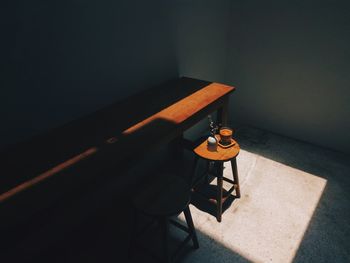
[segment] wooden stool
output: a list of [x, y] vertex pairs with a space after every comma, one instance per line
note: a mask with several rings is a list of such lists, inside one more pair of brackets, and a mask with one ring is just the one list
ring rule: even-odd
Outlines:
[[[208, 168], [211, 161], [218, 165], [217, 174], [213, 174], [217, 177], [217, 195], [216, 199], [217, 211], [217, 221], [221, 223], [222, 217], [222, 207], [224, 201], [225, 203], [227, 196], [223, 198], [223, 181], [227, 181], [233, 185], [228, 192], [228, 195], [232, 193], [235, 189], [236, 194], [235, 197], [240, 199], [240, 191], [238, 175], [236, 157], [239, 153], [240, 149], [239, 145], [237, 142], [232, 146], [228, 148], [223, 148], [218, 145], [216, 150], [214, 151], [209, 150], [207, 146], [207, 142], [206, 140], [194, 149], [194, 153], [196, 154], [193, 173], [195, 173], [196, 168], [199, 156], [200, 157], [208, 161]], [[223, 176], [224, 162], [228, 162], [226, 161], [230, 161], [233, 175], [233, 181]], [[194, 174], [191, 176], [194, 178]]]
[[[164, 262], [171, 262], [184, 246], [189, 241], [192, 239], [193, 245], [196, 250], [199, 246], [196, 234], [189, 207], [191, 191], [187, 182], [176, 176], [165, 174], [164, 175], [157, 177], [140, 190], [137, 195], [133, 199], [133, 204], [136, 209], [146, 215], [156, 219], [162, 228], [163, 244], [163, 254]], [[168, 249], [168, 230], [169, 222], [189, 234], [181, 244], [173, 256], [170, 256]], [[169, 218], [179, 214], [184, 211], [187, 227]]]

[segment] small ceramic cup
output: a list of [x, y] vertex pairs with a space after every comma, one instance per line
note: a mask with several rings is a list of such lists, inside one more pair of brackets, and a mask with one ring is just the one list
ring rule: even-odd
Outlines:
[[215, 137], [209, 136], [207, 140], [207, 147], [209, 151], [216, 151], [217, 149], [217, 141]]

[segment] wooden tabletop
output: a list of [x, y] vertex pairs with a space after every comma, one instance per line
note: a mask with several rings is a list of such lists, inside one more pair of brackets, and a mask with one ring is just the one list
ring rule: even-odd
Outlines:
[[207, 160], [214, 161], [228, 161], [234, 158], [239, 154], [240, 148], [239, 144], [235, 141], [233, 146], [226, 148], [222, 148], [222, 147], [218, 145], [215, 150], [208, 148], [207, 140], [205, 140], [198, 146], [194, 149], [194, 152], [199, 156]]
[[[44, 206], [48, 206], [53, 201], [72, 192], [80, 194], [83, 190], [102, 182], [106, 183], [109, 178], [123, 175], [123, 170], [132, 165], [152, 148], [170, 141], [192, 126], [212, 112], [222, 106], [234, 88], [226, 85], [188, 78], [180, 78], [145, 90], [91, 114], [18, 144], [12, 146], [0, 153], [0, 213], [12, 221], [13, 215], [9, 211], [13, 211], [18, 218], [21, 210], [25, 214]], [[6, 213], [1, 213], [1, 208], [6, 208]]]

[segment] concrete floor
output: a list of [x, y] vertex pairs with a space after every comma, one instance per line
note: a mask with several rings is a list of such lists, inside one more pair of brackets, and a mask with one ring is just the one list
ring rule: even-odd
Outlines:
[[[348, 156], [312, 145], [252, 128], [240, 128], [235, 135], [242, 148], [238, 158], [239, 175], [242, 195], [240, 199], [236, 199], [224, 213], [222, 222], [218, 223], [213, 216], [191, 205], [192, 214], [199, 237], [200, 250], [188, 250], [178, 261], [188, 263], [203, 262], [350, 262], [350, 160]], [[229, 166], [225, 166], [225, 175], [231, 178], [231, 170]], [[175, 237], [179, 231], [173, 231]]]

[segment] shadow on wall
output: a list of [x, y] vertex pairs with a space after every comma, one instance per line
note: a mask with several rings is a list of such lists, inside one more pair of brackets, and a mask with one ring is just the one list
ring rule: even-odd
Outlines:
[[0, 149], [9, 144], [17, 142], [85, 115], [116, 101], [142, 90], [178, 76], [176, 56], [170, 28], [170, 24], [165, 3], [159, 0], [133, 3], [126, 1], [100, 1], [68, 2], [56, 1], [44, 2], [35, 0], [30, 2], [20, 0], [15, 2], [8, 0], [1, 16], [4, 28], [1, 44], [3, 69], [0, 99], [0, 117], [2, 121], [1, 130]]

